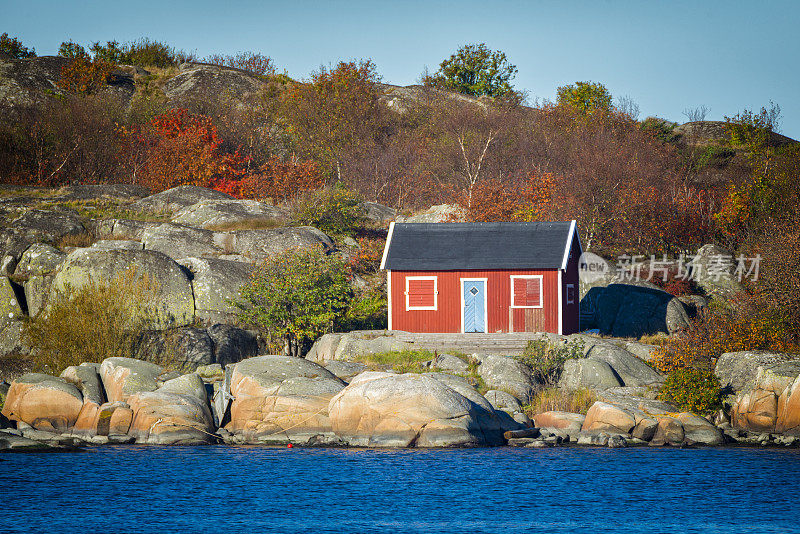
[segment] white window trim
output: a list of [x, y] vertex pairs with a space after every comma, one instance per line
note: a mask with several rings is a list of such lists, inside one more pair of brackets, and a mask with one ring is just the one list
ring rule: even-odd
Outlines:
[[[516, 309], [539, 309], [543, 308], [544, 299], [543, 290], [543, 275], [510, 275], [510, 286], [511, 308]], [[516, 306], [514, 300], [514, 291], [515, 279], [539, 279], [539, 287], [540, 303], [536, 306]]]
[[[405, 293], [406, 307], [406, 311], [421, 310], [438, 310], [438, 276], [406, 276], [405, 280], [406, 282]], [[409, 297], [409, 282], [412, 280], [432, 280], [434, 283], [433, 293], [434, 297], [434, 302], [433, 306], [410, 306]]]
[[[567, 305], [574, 304], [575, 302], [575, 284], [566, 284], [566, 303]], [[572, 289], [572, 292], [570, 292], [570, 289]]]
[[465, 333], [464, 314], [464, 309], [465, 305], [464, 298], [464, 286], [465, 282], [471, 282], [480, 281], [484, 282], [484, 328], [483, 333], [488, 333], [488, 278], [460, 278], [460, 302], [461, 306], [460, 310], [461, 326], [461, 333]]

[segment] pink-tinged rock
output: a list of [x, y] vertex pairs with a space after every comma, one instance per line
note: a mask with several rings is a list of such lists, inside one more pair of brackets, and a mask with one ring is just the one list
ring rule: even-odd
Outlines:
[[776, 426], [776, 431], [795, 436], [800, 436], [800, 377], [798, 377], [791, 386], [786, 389], [781, 395], [782, 401], [780, 404], [779, 415]]
[[[421, 374], [397, 374], [377, 372], [364, 372], [356, 377], [352, 382], [331, 400], [329, 407], [330, 420], [334, 432], [346, 443], [357, 446], [408, 447], [438, 447], [499, 445], [503, 443], [504, 421], [502, 412], [496, 413], [486, 399], [472, 391], [466, 391], [457, 383], [448, 384], [447, 379]], [[512, 421], [515, 429], [520, 426]]]
[[305, 443], [320, 437], [333, 437], [328, 411], [328, 403], [333, 396], [344, 388], [345, 383], [319, 365], [306, 359], [270, 355], [246, 359], [236, 364], [231, 374], [230, 390], [233, 400], [231, 407], [231, 421], [225, 428], [232, 433], [239, 435], [244, 441], [254, 443], [280, 443], [284, 442]]
[[137, 393], [129, 397], [129, 405], [134, 415], [127, 435], [134, 437], [138, 443], [159, 444], [189, 444], [210, 442], [214, 441], [214, 434], [213, 420], [208, 405], [193, 396], [167, 392], [154, 391]]
[[2, 412], [5, 417], [14, 421], [26, 423], [36, 429], [54, 432], [63, 432], [73, 427], [83, 407], [83, 398], [77, 387], [60, 378], [36, 373], [29, 373], [15, 380], [10, 386]]
[[626, 410], [608, 403], [599, 401], [594, 403], [587, 413], [582, 427], [582, 431], [594, 432], [603, 431], [610, 431], [620, 433], [628, 433], [633, 429], [636, 424], [635, 416]]
[[537, 428], [549, 428], [563, 430], [571, 430], [580, 431], [586, 418], [584, 415], [573, 413], [557, 411], [549, 411], [538, 414], [534, 416], [534, 423]]
[[123, 435], [128, 434], [132, 423], [134, 413], [129, 407], [124, 406], [118, 407], [111, 414], [109, 422], [108, 435]]
[[665, 445], [663, 444], [679, 445], [683, 443], [685, 436], [683, 425], [679, 419], [672, 417], [661, 417], [654, 436], [650, 443], [653, 445]]
[[100, 407], [97, 403], [89, 401], [85, 401], [80, 411], [72, 431], [75, 434], [88, 436], [97, 435], [97, 426]]
[[108, 401], [113, 402], [119, 401], [126, 402], [131, 395], [141, 392], [155, 391], [159, 386], [159, 380], [164, 374], [164, 369], [156, 364], [131, 358], [113, 357], [103, 361], [100, 367], [100, 374]]

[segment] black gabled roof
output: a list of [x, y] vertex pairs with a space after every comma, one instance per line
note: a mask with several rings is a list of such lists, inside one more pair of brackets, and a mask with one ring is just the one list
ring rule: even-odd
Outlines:
[[483, 223], [396, 223], [391, 227], [381, 267], [390, 270], [448, 270], [471, 269], [548, 269], [563, 268], [567, 249], [576, 231], [573, 222], [535, 222], [525, 223], [505, 222]]

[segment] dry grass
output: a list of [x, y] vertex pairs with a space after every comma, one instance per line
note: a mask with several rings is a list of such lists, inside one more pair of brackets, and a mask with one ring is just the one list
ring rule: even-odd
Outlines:
[[534, 398], [531, 403], [524, 408], [526, 413], [531, 417], [537, 414], [550, 411], [560, 411], [574, 413], [586, 414], [588, 410], [597, 400], [597, 395], [593, 390], [583, 389], [568, 391], [556, 388], [550, 388], [539, 391]]
[[80, 289], [68, 294], [56, 294], [50, 307], [41, 316], [29, 319], [25, 326], [23, 334], [26, 341], [36, 355], [35, 370], [57, 375], [65, 368], [85, 361], [98, 362], [113, 356], [131, 356], [133, 342], [140, 337], [150, 323], [149, 318], [142, 304], [151, 301], [157, 290], [157, 284], [146, 274], [139, 275], [135, 268], [129, 268], [106, 283], [92, 281]]
[[641, 336], [638, 341], [640, 343], [652, 345], [663, 345], [669, 339], [668, 335], [661, 333], [653, 334]]
[[98, 240], [96, 238], [93, 234], [86, 232], [82, 232], [84, 233], [68, 235], [60, 238], [56, 244], [56, 247], [62, 251], [68, 248], [75, 247], [77, 248], [88, 247]]

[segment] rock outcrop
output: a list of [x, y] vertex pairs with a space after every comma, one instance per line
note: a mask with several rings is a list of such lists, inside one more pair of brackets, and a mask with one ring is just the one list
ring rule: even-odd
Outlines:
[[231, 196], [216, 190], [195, 186], [186, 185], [177, 187], [157, 193], [141, 199], [133, 203], [129, 207], [131, 210], [155, 213], [166, 213], [173, 214], [187, 207], [203, 201], [224, 200], [236, 200]]
[[83, 396], [77, 387], [63, 379], [43, 374], [31, 373], [22, 376], [14, 381], [9, 389], [2, 411], [2, 415], [10, 420], [25, 423], [36, 429], [54, 432], [67, 430], [74, 425], [83, 405]]
[[591, 287], [580, 301], [581, 326], [588, 329], [597, 328], [601, 334], [616, 337], [639, 337], [646, 334], [663, 333], [673, 333], [685, 330], [689, 327], [690, 321], [684, 304], [674, 296], [659, 289], [628, 283], [613, 283], [605, 287]]
[[273, 223], [277, 225], [288, 217], [287, 213], [283, 210], [271, 205], [253, 200], [218, 200], [201, 201], [180, 210], [171, 218], [173, 223], [199, 228], [216, 228], [237, 225], [253, 225]]
[[249, 443], [283, 443], [290, 442], [308, 444], [331, 442], [335, 440], [328, 412], [329, 401], [346, 386], [343, 382], [324, 368], [307, 360], [282, 356], [261, 356], [245, 360], [235, 365], [230, 373], [230, 393], [233, 399], [230, 409], [230, 423], [224, 428], [242, 441]]
[[509, 429], [507, 420], [502, 419], [485, 399], [480, 403], [466, 397], [436, 378], [423, 374], [397, 374], [378, 372], [365, 372], [360, 375], [331, 400], [329, 410], [332, 429], [346, 444], [357, 446], [418, 447], [438, 447], [498, 445], [503, 443], [503, 432]]
[[194, 395], [162, 390], [151, 392], [140, 392], [131, 396], [129, 402], [133, 415], [128, 435], [134, 437], [138, 443], [157, 444], [194, 444], [212, 442], [216, 440], [211, 412], [207, 402], [199, 399]]

